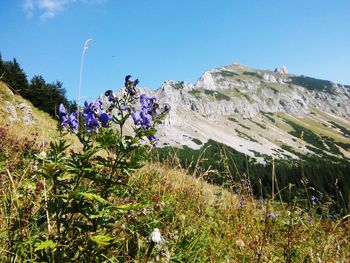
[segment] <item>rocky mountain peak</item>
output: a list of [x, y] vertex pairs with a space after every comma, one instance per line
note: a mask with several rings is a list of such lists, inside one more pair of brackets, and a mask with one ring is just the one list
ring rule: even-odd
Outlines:
[[[245, 131], [247, 135], [243, 136], [241, 128], [249, 125], [243, 124], [240, 128], [241, 120], [247, 120], [258, 121], [254, 129], [265, 126], [260, 119], [271, 122], [271, 118], [260, 117], [269, 114], [285, 114], [294, 118], [307, 118], [316, 111], [343, 119], [350, 120], [350, 87], [327, 81], [304, 76], [297, 76], [288, 73], [288, 69], [284, 66], [274, 71], [270, 70], [258, 70], [236, 63], [227, 66], [205, 71], [195, 84], [188, 83], [181, 81], [165, 81], [158, 90], [152, 92], [158, 97], [160, 102], [167, 102], [173, 107], [162, 132], [167, 143], [173, 145], [187, 145], [193, 148], [201, 146], [194, 143], [191, 137], [203, 142], [212, 139], [232, 146], [236, 149], [250, 155], [255, 151], [270, 155], [274, 153], [279, 147], [267, 139], [263, 139], [264, 136], [257, 136]], [[279, 131], [279, 129], [271, 127], [268, 132], [282, 135], [286, 137], [294, 148], [298, 148], [287, 133]], [[236, 124], [232, 124], [232, 119], [239, 120]], [[288, 126], [290, 124], [286, 123], [282, 125]], [[262, 142], [257, 144], [254, 140]], [[284, 151], [287, 155], [292, 153]]]

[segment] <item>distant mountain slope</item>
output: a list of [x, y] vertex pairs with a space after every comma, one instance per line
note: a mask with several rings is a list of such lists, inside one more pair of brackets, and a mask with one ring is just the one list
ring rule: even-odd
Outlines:
[[340, 158], [350, 158], [350, 86], [337, 84], [330, 81], [289, 74], [285, 67], [274, 71], [253, 69], [236, 63], [225, 67], [222, 67], [205, 72], [194, 85], [182, 82], [166, 81], [155, 93], [161, 102], [166, 101], [172, 106], [172, 110], [160, 134], [163, 144], [178, 147], [185, 145], [197, 150], [204, 143], [210, 139], [223, 143], [239, 151], [262, 161], [261, 155], [273, 155], [279, 158], [291, 157], [296, 158], [300, 154], [314, 154]]

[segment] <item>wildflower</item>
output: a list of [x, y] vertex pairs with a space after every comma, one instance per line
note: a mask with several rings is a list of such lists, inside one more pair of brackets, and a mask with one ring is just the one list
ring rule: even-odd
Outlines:
[[159, 229], [157, 228], [155, 228], [151, 234], [149, 238], [151, 242], [152, 242], [156, 244], [163, 244], [165, 241], [161, 234]]
[[61, 103], [59, 107], [58, 116], [60, 120], [61, 124], [63, 127], [67, 127], [68, 125], [67, 118], [67, 114], [68, 114], [66, 109], [62, 103]]
[[147, 136], [147, 137], [149, 141], [150, 141], [153, 146], [157, 145], [159, 140], [159, 139], [154, 136], [154, 135], [151, 135]]
[[311, 200], [312, 205], [315, 205], [316, 204], [318, 200], [317, 197], [313, 196], [312, 195]]
[[101, 115], [100, 113], [99, 119], [101, 123], [101, 126], [104, 127], [108, 127], [108, 124], [111, 119], [111, 116], [106, 113], [102, 113]]
[[274, 212], [270, 211], [269, 210], [268, 217], [272, 218], [270, 219], [275, 219], [277, 216]]
[[131, 80], [131, 75], [127, 75], [125, 78], [125, 87], [127, 92], [131, 97], [135, 97], [137, 93], [135, 86], [136, 88], [136, 86], [139, 82], [139, 80], [137, 79], [134, 81]]
[[242, 179], [242, 185], [244, 189], [250, 189], [251, 187], [250, 181], [247, 179]]
[[244, 199], [242, 198], [239, 202], [239, 208], [241, 209], [243, 207], [244, 203]]
[[76, 132], [78, 130], [79, 124], [78, 120], [77, 116], [78, 118], [78, 113], [77, 111], [73, 111], [69, 116], [67, 122], [70, 128], [73, 132]]
[[152, 115], [151, 115], [145, 110], [140, 111], [134, 110], [132, 114], [131, 115], [133, 119], [135, 125], [140, 125], [142, 129], [143, 128], [147, 128], [146, 129], [150, 128], [153, 123], [153, 120]]
[[147, 97], [147, 95], [145, 94], [141, 94], [140, 98], [140, 102], [142, 110], [146, 110], [151, 114], [153, 113], [155, 109], [159, 108], [159, 106], [156, 102], [156, 97]]
[[82, 117], [85, 121], [85, 125], [88, 132], [96, 131], [97, 129], [100, 125], [95, 115], [93, 103], [89, 103], [86, 101], [85, 101], [83, 110]]
[[40, 157], [45, 158], [47, 157], [47, 155], [45, 151], [41, 151], [39, 154]]
[[140, 112], [136, 110], [131, 114], [131, 115], [133, 119], [135, 125], [141, 124], [141, 119]]
[[113, 103], [117, 101], [116, 100], [112, 90], [108, 90], [105, 92], [105, 96], [108, 97], [108, 101], [113, 102]]
[[122, 111], [128, 111], [130, 113], [131, 112], [131, 108], [128, 106], [123, 106], [122, 109]]
[[146, 94], [141, 94], [140, 97], [140, 99], [139, 99], [142, 109], [148, 109], [150, 107], [149, 100]]
[[141, 125], [145, 128], [149, 128], [153, 122], [152, 114], [151, 116], [148, 111], [143, 110], [142, 112], [141, 110], [140, 116], [142, 120]]
[[125, 87], [127, 88], [128, 87], [131, 76], [132, 75], [127, 75], [125, 78]]
[[166, 113], [170, 111], [171, 109], [170, 105], [166, 103], [165, 103], [163, 107], [163, 113]]

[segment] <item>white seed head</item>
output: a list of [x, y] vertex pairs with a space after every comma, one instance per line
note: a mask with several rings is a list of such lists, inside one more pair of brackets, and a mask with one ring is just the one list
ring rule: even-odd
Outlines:
[[159, 229], [157, 228], [155, 228], [151, 234], [150, 236], [150, 240], [155, 243], [158, 244], [160, 244], [164, 243], [164, 240], [161, 234]]
[[45, 151], [42, 151], [39, 153], [40, 157], [45, 158], [46, 158], [47, 155]]

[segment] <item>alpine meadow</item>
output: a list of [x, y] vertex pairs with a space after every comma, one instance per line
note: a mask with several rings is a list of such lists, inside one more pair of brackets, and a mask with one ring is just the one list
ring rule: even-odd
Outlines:
[[224, 263], [277, 262], [350, 263], [350, 81], [348, 72], [350, 59], [349, 2], [341, 0], [332, 2], [320, 0], [283, 2], [272, 0], [258, 2], [246, 1], [180, 1], [42, 0], [4, 1], [0, 5], [2, 27], [0, 43], [0, 262], [100, 263], [129, 262], [211, 262]]

